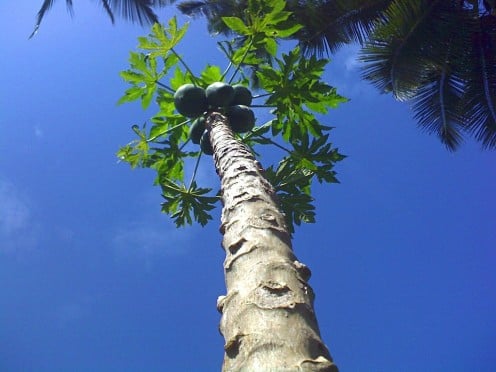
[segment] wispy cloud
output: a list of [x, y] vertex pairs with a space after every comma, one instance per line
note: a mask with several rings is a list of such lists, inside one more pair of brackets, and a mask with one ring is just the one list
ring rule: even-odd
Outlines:
[[163, 225], [153, 224], [155, 225], [143, 224], [133, 224], [128, 226], [124, 229], [120, 229], [115, 235], [113, 239], [114, 246], [120, 249], [135, 252], [139, 252], [147, 256], [168, 255], [175, 255], [185, 253], [185, 248], [179, 244], [175, 244], [180, 240], [181, 234], [176, 233], [176, 229], [168, 224], [164, 223]]
[[0, 232], [3, 235], [11, 235], [20, 230], [24, 229], [27, 225], [30, 217], [30, 213], [26, 203], [21, 200], [12, 186], [4, 182], [0, 183]]
[[109, 239], [117, 261], [145, 264], [148, 269], [157, 261], [168, 257], [188, 254], [192, 250], [196, 240], [202, 232], [202, 228], [198, 226], [188, 227], [177, 229], [170, 217], [159, 211], [161, 199], [157, 194], [159, 190], [150, 186], [140, 197], [140, 202], [138, 206], [130, 206], [128, 218], [122, 220], [110, 230]]
[[34, 247], [36, 243], [35, 232], [36, 229], [32, 217], [28, 202], [12, 184], [0, 179], [0, 252], [18, 251], [19, 250]]
[[153, 263], [158, 260], [172, 256], [184, 255], [188, 253], [192, 244], [195, 240], [196, 233], [192, 227], [187, 233], [182, 229], [176, 229], [174, 225], [167, 220], [167, 216], [161, 215], [161, 221], [136, 223], [130, 224], [117, 230], [112, 239], [112, 244], [116, 257], [117, 261], [131, 262], [140, 264], [144, 264], [147, 269], [153, 268]]
[[34, 133], [36, 138], [41, 139], [44, 137], [44, 132], [39, 125], [36, 125], [34, 128]]
[[330, 65], [329, 79], [332, 85], [336, 86], [338, 90], [338, 93], [342, 94], [348, 98], [354, 99], [360, 97], [360, 99], [370, 99], [376, 96], [375, 94], [370, 94], [376, 92], [375, 88], [369, 83], [365, 81], [361, 78], [361, 68], [365, 65], [358, 59], [360, 48], [354, 45], [344, 47], [332, 57], [332, 61]]
[[347, 71], [357, 71], [362, 64], [357, 58], [357, 55], [350, 55], [352, 56], [348, 56], [345, 61], [345, 66]]
[[54, 313], [55, 321], [58, 327], [64, 329], [71, 328], [87, 318], [90, 315], [92, 306], [93, 306], [94, 299], [89, 296], [81, 296], [68, 302], [65, 302], [55, 307]]

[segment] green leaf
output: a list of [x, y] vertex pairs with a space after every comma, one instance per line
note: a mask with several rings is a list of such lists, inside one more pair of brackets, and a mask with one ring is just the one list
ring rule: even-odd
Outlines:
[[278, 47], [276, 42], [275, 40], [271, 38], [267, 38], [266, 40], [265, 38], [265, 48], [269, 54], [275, 57], [277, 55], [277, 51]]
[[294, 233], [295, 229], [295, 225], [301, 225], [302, 222], [307, 223], [315, 223], [315, 207], [313, 204], [314, 199], [310, 196], [305, 194], [301, 194], [277, 193], [281, 208], [284, 212], [290, 233]]
[[175, 182], [164, 179], [161, 185], [165, 202], [162, 203], [162, 211], [170, 215], [173, 219], [177, 227], [181, 227], [188, 224], [191, 225], [195, 221], [204, 226], [213, 218], [208, 212], [215, 208], [215, 204], [219, 201], [219, 197], [214, 197], [204, 196], [212, 190], [205, 188], [198, 188], [195, 182], [192, 183], [191, 187], [187, 188], [182, 184], [176, 184]]
[[142, 72], [147, 72], [148, 68], [146, 64], [146, 61], [147, 55], [140, 53], [134, 52], [130, 52], [129, 63], [132, 68]]
[[122, 104], [127, 102], [131, 102], [141, 98], [142, 94], [142, 88], [138, 86], [134, 86], [126, 90], [124, 95], [118, 100], [117, 104]]
[[[337, 94], [336, 90], [321, 79], [328, 60], [305, 56], [297, 47], [287, 53], [278, 54], [278, 39], [290, 36], [300, 28], [286, 10], [284, 0], [275, 0], [270, 2], [249, 2], [245, 22], [235, 17], [225, 17], [226, 25], [243, 36], [219, 44], [234, 69], [230, 82], [242, 80], [247, 86], [246, 68], [257, 71], [253, 79], [264, 92], [255, 97], [256, 106], [271, 106], [268, 122], [242, 135], [236, 134], [237, 138], [249, 146], [271, 145], [284, 155], [276, 166], [269, 166], [265, 174], [279, 197], [280, 206], [284, 213], [291, 233], [301, 222], [315, 222], [315, 208], [312, 196], [312, 187], [315, 182], [337, 183], [334, 164], [344, 158], [330, 142], [330, 126], [323, 125], [316, 114], [324, 114], [346, 100]], [[138, 39], [143, 52], [132, 52], [129, 58], [130, 68], [121, 73], [121, 77], [131, 85], [118, 103], [141, 99], [142, 108], [149, 107], [154, 99], [158, 106], [151, 119], [151, 128], [132, 126], [137, 138], [119, 150], [117, 154], [120, 160], [128, 162], [133, 167], [152, 168], [156, 173], [155, 184], [161, 186], [163, 197], [162, 210], [170, 215], [178, 227], [197, 222], [204, 226], [212, 217], [211, 211], [219, 200], [210, 188], [199, 187], [195, 181], [195, 175], [201, 159], [199, 148], [189, 143], [189, 120], [176, 113], [174, 102], [174, 91], [185, 83], [193, 83], [203, 87], [224, 79], [220, 66], [206, 65], [199, 77], [195, 77], [177, 53], [172, 49], [183, 36], [186, 28], [178, 29], [176, 20], [172, 18], [167, 27], [155, 25], [148, 37]], [[187, 157], [196, 157], [191, 185], [185, 186], [186, 171], [192, 168]], [[166, 78], [168, 86], [160, 81]], [[261, 107], [260, 116], [265, 115]]]
[[143, 82], [145, 77], [144, 76], [142, 73], [140, 73], [130, 70], [127, 70], [120, 72], [120, 76], [126, 81], [132, 83], [139, 83]]
[[272, 34], [274, 38], [275, 37], [282, 38], [286, 38], [294, 34], [298, 31], [303, 28], [303, 26], [299, 24], [295, 24], [287, 22], [289, 23], [282, 25], [280, 25], [274, 29]]
[[232, 30], [237, 33], [243, 35], [247, 35], [251, 34], [249, 29], [246, 25], [240, 18], [236, 17], [222, 17], [222, 21]]
[[169, 27], [167, 28], [156, 22], [152, 27], [151, 34], [147, 37], [142, 37], [138, 38], [139, 44], [139, 48], [143, 50], [149, 51], [151, 56], [160, 56], [165, 57], [181, 40], [184, 36], [188, 28], [188, 24], [186, 24], [181, 28], [177, 29], [177, 21], [174, 16], [169, 22]]
[[191, 75], [187, 72], [184, 72], [178, 65], [174, 71], [174, 73], [170, 80], [170, 85], [172, 89], [176, 90], [182, 85], [188, 83], [194, 83], [194, 80]]
[[212, 83], [216, 82], [221, 81], [222, 77], [222, 73], [219, 66], [211, 65], [207, 65], [203, 71], [202, 71], [200, 76], [203, 83], [207, 86]]
[[151, 84], [147, 84], [144, 89], [142, 96], [142, 107], [144, 110], [147, 109], [150, 104], [152, 100], [157, 87], [155, 83]]

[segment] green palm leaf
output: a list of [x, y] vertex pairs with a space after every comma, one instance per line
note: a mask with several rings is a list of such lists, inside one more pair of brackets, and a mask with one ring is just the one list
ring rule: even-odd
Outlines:
[[375, 23], [381, 12], [385, 10], [392, 0], [373, 0], [369, 1], [355, 0], [336, 0], [334, 1], [322, 1], [288, 2], [288, 9], [294, 13], [296, 21], [305, 26], [295, 35], [298, 40], [302, 49], [307, 54], [315, 53], [319, 55], [326, 53], [335, 53], [341, 46], [355, 41], [363, 43], [369, 33], [373, 30]]
[[[151, 24], [158, 22], [158, 18], [153, 9], [155, 7], [162, 7], [174, 3], [175, 0], [99, 0], [113, 24], [115, 20], [114, 14], [117, 13], [123, 18], [142, 25]], [[37, 14], [36, 23], [33, 31], [29, 38], [32, 38], [37, 33], [41, 23], [46, 14], [52, 7], [57, 0], [44, 0], [40, 9]], [[66, 0], [67, 8], [71, 15], [73, 14], [73, 0]]]
[[479, 142], [480, 140], [485, 148], [496, 148], [496, 17], [492, 16], [489, 16], [480, 18], [478, 29], [472, 35], [473, 48], [467, 63], [468, 76], [464, 98], [464, 106], [467, 111], [466, 115], [470, 124], [468, 130]]
[[[453, 21], [444, 19], [446, 5], [451, 2], [444, 0], [415, 0], [411, 1], [396, 1], [384, 12], [379, 24], [362, 50], [360, 59], [367, 64], [364, 70], [364, 78], [371, 81], [381, 92], [392, 92], [396, 99], [405, 101], [413, 98], [418, 90], [429, 78], [433, 71], [437, 70], [439, 65], [439, 51], [447, 48], [446, 31]], [[440, 26], [440, 22], [444, 22], [444, 26]]]
[[415, 113], [415, 117], [418, 121], [419, 126], [428, 133], [435, 133], [446, 146], [449, 150], [454, 150], [462, 143], [462, 133], [464, 129], [463, 117], [460, 111], [460, 99], [462, 95], [464, 82], [459, 77], [448, 73], [449, 69], [447, 64], [444, 69], [437, 74], [433, 75], [431, 81], [423, 85], [418, 91], [414, 100], [413, 109]]
[[[37, 14], [35, 27], [29, 38], [31, 38], [37, 33], [42, 20], [47, 12], [51, 9], [53, 5], [56, 0], [44, 0], [40, 9]], [[73, 13], [73, 7], [72, 0], [66, 0], [66, 4], [69, 12], [72, 16]]]

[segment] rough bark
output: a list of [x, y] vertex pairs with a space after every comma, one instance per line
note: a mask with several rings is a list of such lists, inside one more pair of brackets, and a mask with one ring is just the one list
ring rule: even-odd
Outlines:
[[223, 204], [221, 230], [223, 237], [222, 245], [226, 253], [224, 265], [227, 295], [219, 297], [217, 306], [222, 315], [219, 329], [225, 338], [223, 371], [337, 371], [327, 348], [321, 339], [313, 306], [314, 293], [307, 281], [310, 276], [310, 270], [296, 259], [291, 246], [291, 239], [284, 222], [284, 217], [278, 209], [273, 188], [263, 176], [263, 170], [248, 148], [234, 137], [225, 117], [218, 113], [211, 113], [207, 120], [214, 155], [215, 167], [221, 181], [221, 192]]

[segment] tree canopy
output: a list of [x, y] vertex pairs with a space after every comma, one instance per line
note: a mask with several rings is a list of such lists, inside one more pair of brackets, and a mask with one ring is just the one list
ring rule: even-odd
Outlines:
[[[171, 215], [178, 226], [195, 222], [205, 225], [211, 217], [210, 211], [218, 199], [211, 189], [198, 186], [195, 177], [202, 150], [190, 146], [189, 125], [193, 120], [178, 114], [174, 105], [174, 94], [178, 88], [189, 83], [205, 88], [210, 84], [221, 81], [246, 85], [249, 81], [242, 66], [257, 66], [256, 76], [261, 87], [259, 94], [255, 95], [252, 107], [264, 118], [268, 110], [270, 119], [264, 123], [260, 123], [247, 133], [238, 135], [238, 139], [258, 152], [261, 146], [274, 146], [282, 156], [279, 162], [266, 168], [265, 174], [275, 189], [291, 230], [302, 222], [315, 222], [315, 217], [311, 186], [314, 181], [330, 183], [337, 182], [333, 165], [344, 158], [329, 141], [331, 127], [320, 122], [319, 117], [346, 100], [321, 79], [328, 60], [306, 55], [298, 47], [287, 53], [279, 53], [277, 39], [289, 37], [301, 28], [296, 22], [288, 22], [291, 13], [284, 10], [285, 2], [280, 0], [267, 5], [252, 1], [248, 21], [235, 17], [224, 17], [223, 21], [238, 37], [218, 43], [225, 55], [227, 68], [223, 72], [219, 66], [208, 65], [198, 74], [194, 74], [175, 49], [187, 30], [186, 26], [179, 28], [174, 17], [167, 28], [155, 23], [150, 35], [139, 39], [139, 51], [130, 54], [130, 68], [120, 74], [131, 85], [119, 103], [140, 100], [143, 108], [148, 108], [154, 100], [158, 107], [158, 112], [151, 120], [151, 128], [132, 126], [138, 138], [119, 150], [118, 157], [134, 167], [147, 167], [157, 170], [156, 184], [161, 186], [164, 198], [163, 211]], [[189, 181], [185, 180], [184, 164], [187, 158], [196, 158], [195, 170]], [[258, 56], [261, 50], [273, 57], [269, 60]], [[239, 45], [239, 36], [244, 41]]]
[[[371, 1], [349, 0], [328, 1], [288, 1], [287, 6], [293, 13], [294, 20], [304, 27], [291, 36], [307, 54], [333, 53], [346, 44], [357, 42], [363, 46], [359, 59], [364, 62], [363, 77], [372, 82], [382, 93], [391, 93], [398, 100], [410, 103], [420, 128], [429, 133], [434, 133], [449, 150], [456, 150], [467, 135], [475, 138], [485, 148], [496, 149], [496, 14], [494, 1], [428, 0], [375, 0]], [[229, 33], [230, 29], [221, 21], [222, 17], [233, 14], [241, 18], [246, 17], [245, 7], [248, 1], [207, 1], [184, 1], [179, 6], [180, 10], [192, 16], [206, 15], [211, 32]]]
[[[306, 54], [334, 53], [343, 45], [358, 42], [363, 46], [359, 58], [364, 63], [363, 76], [384, 93], [392, 93], [396, 100], [410, 103], [420, 128], [428, 133], [435, 134], [449, 150], [456, 150], [468, 135], [482, 144], [483, 148], [496, 149], [496, 3], [491, 0], [374, 0], [370, 1], [350, 0], [297, 1], [289, 0], [286, 7], [293, 15], [286, 21], [303, 25], [298, 31], [286, 37], [298, 40], [301, 49]], [[209, 32], [227, 34], [233, 31], [221, 18], [226, 17], [237, 17], [245, 22], [250, 16], [247, 11], [250, 0], [200, 1], [181, 1], [178, 7], [182, 12], [191, 16], [203, 16], [207, 17]], [[114, 23], [114, 13], [141, 24], [153, 24], [159, 20], [152, 8], [173, 4], [175, 0], [100, 0], [101, 5]], [[43, 18], [56, 0], [44, 0], [38, 13], [35, 29], [31, 36], [36, 33]], [[67, 8], [72, 14], [73, 0], [66, 0]]]

